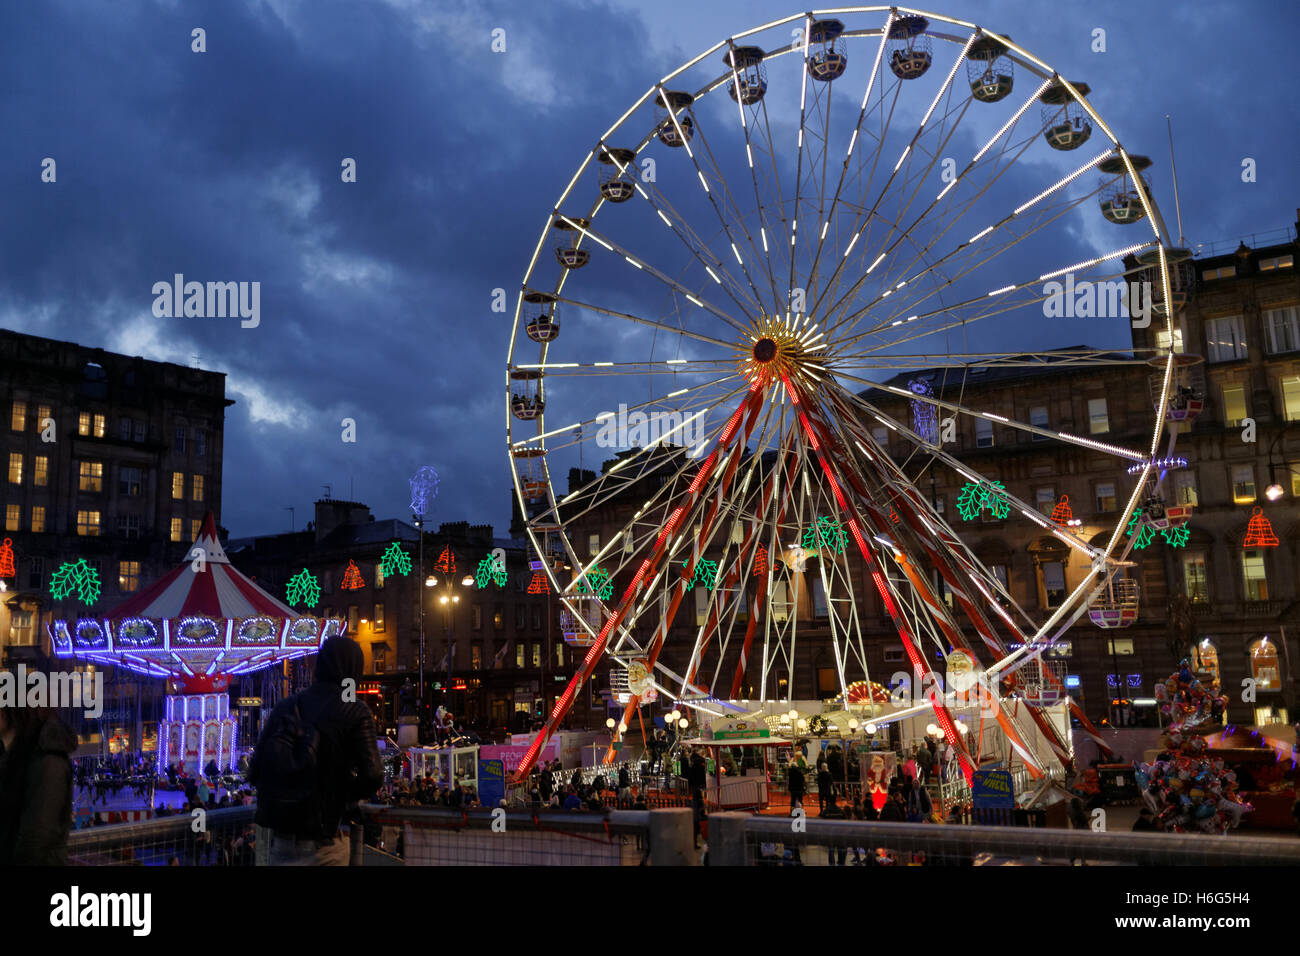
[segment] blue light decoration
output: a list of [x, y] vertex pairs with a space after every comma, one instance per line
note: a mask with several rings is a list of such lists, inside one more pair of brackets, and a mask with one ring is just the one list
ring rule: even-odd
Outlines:
[[1160, 471], [1162, 476], [1168, 470], [1185, 468], [1189, 461], [1183, 456], [1170, 456], [1168, 457], [1152, 459], [1148, 462], [1135, 463], [1126, 469], [1126, 473], [1131, 476], [1141, 473], [1148, 465]]
[[430, 513], [432, 505], [438, 494], [439, 486], [439, 476], [433, 467], [427, 465], [422, 467], [409, 479], [410, 495], [410, 508], [413, 513], [422, 519]]
[[[911, 403], [913, 429], [923, 441], [929, 444], [937, 444], [939, 435], [937, 409], [932, 403], [912, 399]], [[926, 397], [933, 397], [933, 389], [929, 382], [921, 379], [913, 379], [908, 382], [908, 389], [915, 394]]]

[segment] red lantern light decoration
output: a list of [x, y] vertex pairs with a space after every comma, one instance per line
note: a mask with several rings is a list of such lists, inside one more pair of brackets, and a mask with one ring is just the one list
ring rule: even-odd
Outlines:
[[0, 577], [16, 577], [14, 554], [11, 539], [6, 537], [0, 545]]
[[1081, 526], [1081, 520], [1074, 517], [1067, 495], [1062, 495], [1050, 514], [1050, 520], [1059, 525], [1066, 528], [1073, 528]]
[[445, 546], [437, 562], [434, 567], [435, 570], [447, 574], [454, 574], [456, 570], [455, 556], [450, 546]]
[[550, 594], [549, 584], [544, 574], [540, 571], [534, 571], [529, 585], [527, 589], [527, 594]]
[[766, 575], [768, 568], [768, 551], [766, 547], [760, 543], [755, 556], [754, 568], [752, 576], [757, 577]]
[[1246, 534], [1243, 540], [1243, 548], [1279, 547], [1279, 540], [1272, 529], [1271, 522], [1263, 515], [1261, 506], [1256, 506], [1249, 521]]
[[357, 566], [354, 561], [350, 560], [340, 587], [345, 590], [355, 590], [365, 588], [365, 583]]

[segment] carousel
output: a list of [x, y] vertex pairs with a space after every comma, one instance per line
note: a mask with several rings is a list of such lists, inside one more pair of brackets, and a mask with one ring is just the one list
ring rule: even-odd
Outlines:
[[346, 621], [301, 615], [267, 593], [231, 565], [218, 540], [213, 513], [207, 513], [197, 539], [181, 565], [104, 616], [52, 621], [47, 630], [56, 656], [127, 669], [138, 674], [166, 679], [169, 691], [158, 733], [157, 767], [160, 774], [172, 763], [195, 775], [213, 760], [222, 771], [235, 768], [240, 748], [227, 690], [232, 678], [315, 653], [326, 638], [344, 633]]

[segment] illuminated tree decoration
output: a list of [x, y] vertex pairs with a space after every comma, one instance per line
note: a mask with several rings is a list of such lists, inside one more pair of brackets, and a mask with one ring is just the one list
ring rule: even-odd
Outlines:
[[504, 587], [508, 580], [506, 569], [491, 555], [487, 555], [478, 564], [475, 575], [475, 581], [478, 588], [483, 590], [491, 582], [495, 582], [498, 587]]
[[1272, 529], [1271, 522], [1263, 515], [1261, 506], [1256, 506], [1249, 521], [1247, 531], [1243, 541], [1243, 548], [1250, 548], [1279, 547], [1279, 540]]
[[75, 591], [78, 599], [88, 606], [94, 604], [100, 595], [101, 585], [97, 571], [83, 558], [75, 562], [65, 562], [51, 575], [50, 589], [54, 598], [60, 600]]
[[718, 562], [702, 558], [695, 566], [693, 577], [688, 587], [693, 590], [696, 584], [704, 584], [710, 592], [714, 589], [718, 573]]
[[340, 587], [345, 590], [355, 590], [365, 588], [365, 583], [357, 566], [354, 561], [349, 560], [348, 566], [346, 570], [342, 581]]
[[847, 536], [839, 522], [828, 516], [818, 516], [814, 525], [804, 529], [801, 543], [802, 547], [810, 551], [824, 549], [836, 554], [845, 552], [847, 544]]
[[612, 598], [613, 592], [613, 584], [611, 576], [607, 570], [600, 568], [594, 568], [580, 579], [577, 586], [577, 593], [593, 595], [605, 600]]
[[291, 605], [302, 604], [310, 608], [315, 608], [319, 602], [321, 591], [317, 578], [304, 568], [289, 579], [286, 589], [286, 601]]
[[957, 498], [956, 509], [964, 521], [974, 520], [982, 511], [987, 510], [994, 519], [1002, 520], [1006, 518], [1010, 510], [1010, 504], [1004, 493], [1006, 489], [1002, 482], [996, 480], [990, 484], [979, 482], [967, 482], [962, 488]]
[[766, 547], [760, 543], [756, 553], [753, 574], [752, 576], [757, 577], [766, 575], [769, 564], [768, 551]]
[[529, 585], [527, 591], [528, 594], [550, 594], [550, 589], [549, 584], [545, 575], [540, 571], [534, 571]]
[[456, 563], [454, 553], [450, 546], [445, 546], [438, 560], [434, 565], [434, 569], [440, 572], [453, 575], [456, 571]]
[[404, 576], [409, 575], [412, 567], [412, 563], [410, 555], [402, 549], [399, 541], [393, 541], [386, 549], [381, 559], [380, 565], [385, 577], [397, 574]]
[[16, 577], [15, 567], [14, 554], [11, 539], [6, 537], [0, 545], [0, 577]]

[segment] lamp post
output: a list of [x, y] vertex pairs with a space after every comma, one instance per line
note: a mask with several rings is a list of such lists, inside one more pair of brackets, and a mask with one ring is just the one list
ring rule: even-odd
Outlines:
[[[445, 631], [447, 675], [443, 698], [445, 705], [451, 703], [453, 658], [453, 650], [451, 628], [451, 619], [454, 606], [459, 603], [460, 597], [456, 590], [456, 581], [450, 574], [446, 579], [446, 586], [442, 594], [438, 595], [438, 603], [443, 606]], [[425, 586], [431, 589], [438, 587], [438, 579], [431, 575], [425, 579]], [[475, 582], [474, 576], [467, 575], [458, 583], [465, 587], [473, 586]], [[452, 711], [448, 705], [447, 710]]]
[[[417, 592], [418, 602], [419, 639], [418, 652], [418, 661], [419, 679], [417, 701], [418, 718], [422, 723], [424, 715], [424, 687], [425, 683], [424, 672], [425, 649], [424, 608], [423, 596]], [[413, 515], [413, 523], [419, 534], [419, 580], [424, 578], [424, 543], [423, 520], [419, 515]]]

